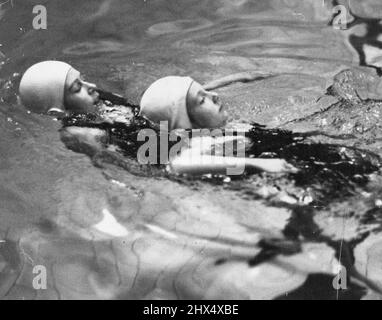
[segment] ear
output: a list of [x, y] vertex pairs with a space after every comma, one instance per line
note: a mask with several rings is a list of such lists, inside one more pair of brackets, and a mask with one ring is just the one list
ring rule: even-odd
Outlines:
[[62, 118], [66, 116], [66, 112], [63, 110], [59, 108], [50, 108], [47, 112], [48, 115], [53, 116], [58, 118]]

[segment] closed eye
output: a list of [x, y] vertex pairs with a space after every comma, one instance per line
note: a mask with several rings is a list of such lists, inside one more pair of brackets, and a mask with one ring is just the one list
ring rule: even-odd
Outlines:
[[77, 79], [72, 85], [70, 89], [71, 92], [76, 93], [80, 91], [82, 87], [82, 85], [81, 81]]

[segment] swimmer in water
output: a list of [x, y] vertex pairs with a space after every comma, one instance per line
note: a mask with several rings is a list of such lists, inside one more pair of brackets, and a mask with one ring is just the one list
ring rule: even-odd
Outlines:
[[228, 116], [227, 112], [225, 111], [217, 93], [205, 90], [201, 84], [189, 77], [169, 76], [160, 79], [151, 84], [142, 95], [140, 105], [140, 114], [156, 123], [163, 121], [168, 121], [169, 130], [181, 129], [218, 128], [225, 126]]
[[19, 92], [21, 101], [26, 108], [34, 112], [38, 113], [55, 115], [61, 117], [74, 114], [89, 113], [94, 113], [98, 112], [99, 95], [94, 84], [84, 81], [79, 71], [78, 71], [66, 63], [58, 61], [44, 61], [31, 66], [24, 74], [20, 83]]
[[[245, 154], [239, 160], [252, 158], [256, 160], [263, 160], [265, 164], [273, 165], [271, 160], [276, 160], [277, 165], [296, 173], [293, 166], [289, 165], [285, 160], [300, 168], [296, 179], [303, 184], [309, 184], [316, 177], [321, 183], [330, 179], [337, 182], [346, 176], [345, 180], [355, 181], [366, 174], [373, 172], [377, 169], [379, 161], [376, 159], [364, 162], [367, 152], [336, 145], [311, 143], [305, 139], [310, 135], [284, 130], [267, 128], [258, 124], [246, 125], [238, 124], [245, 134], [237, 137], [219, 137], [215, 138], [207, 137], [206, 142], [195, 143], [196, 139], [203, 140], [203, 138], [193, 138], [194, 146], [175, 159], [173, 164], [178, 172], [191, 170], [197, 166], [190, 167], [186, 158], [183, 162], [182, 156], [187, 155], [194, 149], [199, 148], [201, 153], [210, 146], [214, 147], [222, 143], [226, 148], [226, 142], [230, 142], [231, 138], [245, 142]], [[140, 114], [144, 116], [158, 124], [163, 121], [167, 122], [170, 130], [178, 129], [213, 128], [225, 127], [227, 120], [227, 114], [217, 94], [207, 90], [199, 83], [188, 77], [181, 77], [172, 76], [162, 78], [154, 82], [143, 94], [140, 104]], [[232, 79], [228, 77], [214, 82], [207, 87], [216, 87], [229, 84]], [[258, 78], [259, 74], [242, 74], [237, 76], [235, 80], [245, 80]], [[285, 159], [283, 163], [279, 162], [280, 158]], [[370, 159], [375, 158], [370, 154]]]
[[95, 84], [85, 81], [80, 72], [67, 63], [59, 61], [43, 61], [32, 66], [24, 73], [20, 82], [19, 93], [21, 103], [29, 110], [36, 113], [52, 115], [60, 119], [71, 116], [84, 115], [102, 118], [102, 120], [111, 122], [117, 118], [123, 122], [130, 114], [127, 112], [132, 109], [115, 105], [111, 109], [110, 104], [100, 99], [100, 91]]
[[[148, 119], [158, 125], [166, 122], [169, 130], [186, 129], [195, 129], [206, 128], [211, 129], [220, 128], [224, 128], [227, 122], [228, 115], [217, 93], [205, 89], [200, 83], [189, 77], [171, 76], [167, 76], [156, 81], [148, 87], [141, 97], [140, 106], [140, 115]], [[204, 158], [203, 153], [208, 153], [212, 149], [219, 149], [232, 148], [233, 140], [238, 144], [252, 144], [244, 135], [232, 136], [225, 137], [223, 133], [223, 137], [199, 137], [193, 138], [189, 149], [185, 149], [183, 153], [173, 161], [173, 166], [177, 172], [186, 173], [192, 171], [197, 173], [204, 172], [206, 168], [212, 173], [222, 173], [222, 169], [226, 167], [228, 163], [232, 165], [235, 163], [250, 169], [252, 167], [271, 172], [296, 172], [297, 170], [283, 159], [278, 159], [246, 157], [243, 155], [239, 157], [233, 157], [222, 154], [215, 154], [209, 166], [209, 160]], [[197, 164], [189, 165], [188, 160], [190, 153], [194, 154], [195, 150], [201, 154], [200, 163], [206, 164], [206, 166]]]
[[[134, 114], [131, 109], [124, 107], [124, 113], [117, 112], [117, 116], [112, 112], [105, 112], [106, 107], [100, 97], [96, 86], [83, 80], [79, 71], [64, 62], [54, 61], [44, 61], [30, 67], [22, 77], [19, 90], [21, 101], [25, 107], [34, 112], [58, 116], [63, 119], [64, 127], [61, 131], [61, 137], [68, 147], [76, 151], [85, 152], [91, 156], [106, 152], [120, 164], [122, 160], [119, 154], [110, 148], [110, 141], [136, 152], [140, 144], [136, 141], [138, 130], [147, 128], [156, 129], [155, 123], [165, 115], [164, 120], [169, 120], [169, 130], [175, 129], [205, 127], [216, 128], [225, 124], [227, 116], [216, 94], [204, 90], [197, 82], [187, 77], [172, 77], [150, 86], [143, 96], [140, 114]], [[191, 143], [186, 152], [182, 152], [169, 160], [169, 167], [174, 173], [203, 174], [227, 174], [227, 168], [236, 167], [242, 167], [251, 170], [274, 172], [296, 172], [295, 168], [282, 159], [271, 159], [216, 156], [205, 156], [201, 153], [199, 158], [195, 158], [195, 154], [202, 151], [195, 147], [197, 143]], [[114, 127], [115, 123], [123, 123], [123, 134]], [[152, 103], [153, 92], [157, 98], [160, 92], [162, 99]], [[214, 139], [209, 139], [210, 145], [214, 145]], [[190, 162], [190, 150], [193, 156]], [[167, 91], [161, 91], [165, 86]]]

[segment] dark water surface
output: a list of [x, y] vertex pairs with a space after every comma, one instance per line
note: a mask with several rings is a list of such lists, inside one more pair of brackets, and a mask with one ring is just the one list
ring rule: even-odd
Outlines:
[[[345, 177], [342, 189], [329, 181], [323, 185], [319, 179], [297, 183], [289, 177], [263, 174], [231, 181], [178, 180], [134, 175], [111, 164], [96, 168], [87, 156], [69, 151], [59, 139], [60, 124], [49, 117], [29, 114], [16, 101], [13, 78], [37, 61], [52, 59], [67, 61], [102, 88], [120, 93], [137, 102], [142, 91], [155, 79], [170, 74], [189, 75], [202, 82], [242, 73], [260, 74], [257, 81], [235, 83], [218, 90], [226, 104], [233, 121], [251, 121], [307, 133], [311, 141], [335, 144], [364, 151], [365, 157], [377, 158], [382, 155], [380, 115], [382, 106], [382, 84], [377, 74], [382, 64], [380, 26], [382, 7], [379, 0], [349, 1], [347, 30], [334, 29], [337, 19], [332, 9], [342, 1], [294, 0], [153, 0], [141, 1], [109, 0], [21, 1], [5, 2], [0, 8], [0, 256], [0, 297], [4, 299], [154, 298], [165, 299], [266, 299], [281, 298], [380, 299], [382, 283], [382, 198], [381, 177], [378, 170], [367, 174], [363, 184]], [[46, 6], [48, 13], [48, 30], [32, 30], [33, 5], [42, 3]], [[47, 273], [47, 290], [36, 290], [33, 286], [35, 266], [45, 266]], [[339, 260], [346, 269], [346, 290], [335, 290], [332, 282], [338, 271]]]

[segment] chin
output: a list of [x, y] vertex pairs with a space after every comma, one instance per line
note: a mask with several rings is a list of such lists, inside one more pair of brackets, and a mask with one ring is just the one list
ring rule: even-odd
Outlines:
[[90, 105], [85, 108], [83, 109], [86, 110], [87, 113], [94, 113], [98, 110], [97, 109], [95, 105]]
[[220, 122], [221, 123], [215, 123], [210, 125], [209, 128], [214, 129], [218, 129], [222, 127], [223, 125], [224, 127], [224, 124]]

